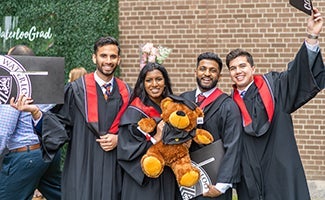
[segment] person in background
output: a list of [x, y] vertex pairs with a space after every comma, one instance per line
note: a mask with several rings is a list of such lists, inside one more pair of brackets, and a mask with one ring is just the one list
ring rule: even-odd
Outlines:
[[26, 56], [35, 56], [35, 54], [32, 49], [25, 45], [17, 45], [13, 47], [8, 50], [7, 55], [11, 55]]
[[118, 126], [122, 115], [127, 107], [131, 91], [128, 85], [123, 81], [114, 76], [114, 72], [120, 63], [120, 47], [118, 41], [114, 38], [109, 36], [100, 38], [95, 42], [92, 59], [96, 67], [96, 71], [85, 75], [81, 78], [67, 84], [65, 90], [65, 97], [64, 104], [56, 106], [49, 112], [41, 112], [37, 106], [32, 104], [32, 100], [24, 96], [20, 96], [16, 103], [11, 98], [11, 106], [19, 110], [31, 112], [35, 123], [35, 130], [41, 136], [43, 152], [50, 158], [65, 142], [68, 142], [67, 152], [63, 170], [62, 181], [62, 199], [65, 200], [116, 200], [120, 198], [122, 179], [121, 170], [117, 163], [116, 147], [118, 140]]
[[85, 68], [81, 67], [75, 67], [77, 68], [73, 68], [69, 73], [69, 80], [67, 81], [71, 82], [74, 81], [84, 75], [88, 73], [87, 72]]
[[[210, 132], [214, 136], [214, 141], [221, 140], [223, 144], [225, 152], [217, 176], [217, 183], [214, 185], [208, 185], [208, 191], [202, 193], [204, 194], [193, 199], [205, 199], [228, 200], [232, 200], [232, 188], [240, 179], [240, 163], [241, 143], [242, 125], [240, 113], [238, 107], [231, 98], [231, 97], [222, 92], [217, 86], [217, 84], [221, 76], [222, 64], [222, 60], [215, 53], [209, 52], [205, 52], [198, 56], [196, 65], [195, 74], [197, 84], [197, 88], [191, 91], [186, 92], [180, 95], [187, 99], [197, 103], [204, 113], [204, 118], [202, 128]], [[193, 142], [190, 148], [190, 153], [202, 148], [206, 145], [200, 145]]]
[[[48, 200], [55, 200], [61, 198], [61, 181], [60, 158], [60, 152], [56, 153], [52, 161], [50, 162], [45, 162], [42, 158], [42, 153], [40, 147], [40, 142], [38, 137], [34, 132], [31, 114], [29, 113], [19, 111], [13, 108], [9, 105], [0, 105], [0, 152], [7, 148], [10, 151], [4, 157], [3, 164], [0, 175], [0, 200], [25, 199], [32, 199], [35, 189], [39, 189]], [[8, 51], [8, 55], [12, 55], [35, 56], [34, 52], [28, 46], [22, 45], [16, 45]], [[54, 105], [47, 105], [37, 105], [44, 111], [48, 110]]]
[[233, 98], [241, 110], [244, 129], [243, 140], [241, 182], [237, 185], [238, 200], [305, 200], [310, 199], [306, 178], [299, 154], [294, 134], [293, 124], [291, 114], [309, 101], [320, 91], [324, 88], [325, 70], [322, 56], [320, 51], [318, 37], [321, 31], [323, 24], [323, 19], [320, 12], [315, 8], [307, 23], [307, 36], [305, 40], [293, 61], [288, 64], [288, 70], [281, 72], [270, 72], [263, 75], [255, 75], [255, 67], [252, 55], [248, 52], [241, 49], [237, 49], [230, 51], [226, 57], [226, 63], [228, 67], [231, 79], [234, 83]]
[[129, 105], [121, 120], [119, 134], [119, 140], [117, 150], [118, 162], [124, 171], [122, 191], [122, 200], [126, 200], [130, 199], [135, 200], [174, 200], [181, 196], [178, 187], [175, 176], [169, 167], [165, 167], [163, 173], [157, 178], [149, 178], [143, 173], [140, 160], [150, 146], [161, 140], [162, 134], [161, 132], [163, 123], [159, 123], [157, 129], [154, 133], [150, 133], [150, 140], [141, 132], [137, 128], [138, 121], [145, 117], [159, 118], [162, 111], [160, 107], [161, 101], [170, 94], [172, 94], [171, 83], [166, 69], [161, 65], [157, 63], [152, 63], [148, 62], [142, 69], [140, 72], [131, 97]]

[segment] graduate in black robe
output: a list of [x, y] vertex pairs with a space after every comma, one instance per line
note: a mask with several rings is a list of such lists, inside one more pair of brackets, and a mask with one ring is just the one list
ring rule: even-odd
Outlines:
[[[314, 38], [306, 38], [306, 39], [293, 61], [289, 63], [288, 70], [280, 73], [276, 72], [271, 72], [264, 75], [254, 75], [255, 68], [252, 56], [246, 51], [239, 49], [234, 50], [229, 53], [226, 60], [230, 73], [231, 78], [235, 83], [233, 97], [240, 108], [242, 115], [244, 127], [242, 161], [242, 175], [240, 184], [237, 185], [238, 200], [305, 200], [310, 199], [308, 188], [305, 175], [299, 154], [294, 134], [293, 124], [291, 114], [314, 97], [320, 90], [324, 88], [324, 79], [325, 71], [321, 54], [319, 50], [318, 41]], [[310, 17], [309, 22], [308, 31], [312, 34], [318, 35], [322, 25], [322, 20], [317, 10], [314, 10], [314, 14]], [[239, 94], [244, 91], [245, 95], [241, 98]]]
[[[21, 105], [20, 109], [26, 111], [30, 111], [36, 121], [36, 130], [41, 139], [44, 158], [50, 160], [58, 149], [66, 142], [68, 142], [67, 152], [63, 170], [62, 181], [62, 200], [116, 200], [120, 199], [120, 195], [122, 182], [122, 175], [121, 170], [117, 162], [117, 149], [116, 151], [118, 127], [120, 119], [127, 107], [130, 95], [130, 91], [127, 84], [119, 79], [113, 76], [115, 70], [120, 61], [120, 52], [118, 43], [114, 38], [108, 37], [98, 39], [95, 44], [94, 49], [93, 60], [97, 67], [96, 71], [68, 84], [65, 89], [64, 104], [54, 107], [51, 112], [41, 113], [35, 105], [24, 105], [25, 97], [20, 97], [16, 105]], [[111, 83], [110, 93], [106, 101], [104, 97], [105, 88], [100, 87], [105, 83]]]
[[161, 114], [160, 103], [163, 98], [172, 93], [171, 86], [167, 71], [162, 65], [155, 63], [147, 63], [141, 70], [134, 88], [134, 92], [131, 98], [131, 102], [120, 122], [118, 148], [118, 161], [122, 168], [124, 173], [122, 191], [122, 200], [171, 200], [178, 199], [180, 196], [179, 188], [174, 175], [172, 171], [169, 167], [165, 167], [164, 170], [160, 176], [156, 178], [150, 178], [145, 175], [141, 168], [141, 158], [147, 151], [147, 149], [157, 141], [161, 140], [161, 133], [160, 124], [159, 124], [156, 132], [150, 133], [146, 136], [136, 128], [138, 127], [137, 122], [143, 118], [151, 117], [158, 120]]
[[[202, 125], [202, 128], [210, 132], [214, 136], [214, 141], [221, 140], [223, 143], [225, 153], [218, 172], [216, 185], [208, 187], [210, 188], [209, 192], [195, 198], [193, 199], [205, 199], [228, 200], [232, 200], [232, 186], [239, 181], [240, 176], [239, 172], [240, 167], [241, 139], [242, 129], [240, 112], [237, 106], [230, 97], [217, 88], [217, 83], [219, 79], [222, 68], [222, 61], [217, 55], [211, 52], [201, 53], [197, 59], [197, 66], [195, 71], [198, 88], [195, 90], [183, 93], [182, 96], [194, 102], [198, 102], [204, 113], [204, 120]], [[193, 142], [190, 149], [191, 153], [192, 152], [205, 146], [203, 145], [199, 145]], [[203, 101], [199, 102], [199, 96], [200, 94], [205, 96]]]

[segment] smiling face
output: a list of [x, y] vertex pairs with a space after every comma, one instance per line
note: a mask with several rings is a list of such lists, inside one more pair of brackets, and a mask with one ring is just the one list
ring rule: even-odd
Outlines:
[[148, 71], [145, 77], [144, 84], [144, 88], [150, 99], [159, 105], [162, 99], [162, 94], [165, 88], [165, 80], [162, 73], [159, 70], [155, 69], [156, 70]]
[[118, 48], [116, 45], [108, 44], [110, 45], [106, 45], [99, 47], [96, 53], [97, 54], [93, 54], [92, 58], [98, 72], [98, 76], [105, 81], [109, 81], [112, 77], [116, 69], [120, 62], [120, 57], [118, 54]]
[[220, 70], [219, 65], [216, 61], [207, 59], [204, 59], [200, 61], [198, 66], [195, 71], [195, 72], [197, 83], [201, 91], [204, 92], [209, 90], [215, 87], [220, 77]]
[[253, 80], [253, 75], [255, 72], [255, 66], [251, 66], [246, 57], [244, 56], [239, 56], [229, 62], [229, 70], [232, 81], [234, 82], [239, 90], [244, 90]]

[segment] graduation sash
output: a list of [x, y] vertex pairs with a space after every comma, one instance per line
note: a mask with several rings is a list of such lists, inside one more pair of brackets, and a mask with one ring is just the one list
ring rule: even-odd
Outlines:
[[[131, 102], [130, 107], [137, 110], [142, 113], [147, 117], [148, 117], [152, 118], [156, 120], [158, 117], [160, 120], [161, 115], [155, 108], [151, 106], [147, 106], [143, 104], [139, 97], [137, 97]], [[145, 136], [147, 141], [152, 141], [152, 143], [156, 143], [156, 141], [150, 134], [143, 131], [138, 127], [139, 131], [142, 132]]]
[[[267, 113], [268, 117], [268, 123], [270, 124], [272, 120], [274, 113], [274, 100], [270, 87], [264, 77], [265, 76], [259, 75], [255, 75], [254, 78], [254, 82], [257, 87], [263, 103]], [[241, 98], [239, 93], [235, 85], [234, 87], [233, 98], [236, 103], [239, 107], [242, 114], [244, 127], [252, 127], [252, 119], [247, 109], [243, 99]]]
[[203, 110], [205, 107], [211, 103], [216, 99], [222, 94], [224, 93], [218, 88], [214, 90], [213, 93], [212, 93], [205, 99], [203, 101], [199, 107]]
[[161, 115], [155, 108], [151, 106], [147, 106], [143, 104], [144, 103], [140, 100], [141, 99], [137, 97], [131, 102], [130, 106], [135, 108], [146, 115], [147, 116], [151, 118], [157, 118], [161, 116]]
[[[97, 91], [96, 82], [94, 78], [94, 73], [90, 73], [90, 74], [85, 75], [85, 90], [86, 92], [85, 105], [87, 117], [87, 122], [91, 124], [97, 124], [98, 126], [98, 102]], [[114, 79], [116, 80], [119, 90], [119, 92], [121, 95], [123, 103], [109, 130], [108, 129], [108, 133], [117, 134], [118, 130], [118, 126], [123, 113], [126, 109], [128, 104], [129, 98], [129, 91], [125, 83], [121, 80], [117, 78]]]

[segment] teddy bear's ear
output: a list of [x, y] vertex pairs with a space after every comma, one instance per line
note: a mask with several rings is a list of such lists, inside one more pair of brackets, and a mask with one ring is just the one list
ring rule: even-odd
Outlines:
[[171, 103], [173, 100], [169, 97], [164, 98], [161, 102], [161, 109], [166, 109], [169, 103]]

